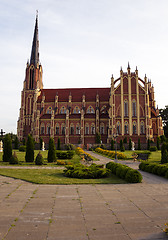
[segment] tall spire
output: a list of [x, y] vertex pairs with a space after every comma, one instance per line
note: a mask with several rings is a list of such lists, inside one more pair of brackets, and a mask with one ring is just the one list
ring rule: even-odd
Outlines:
[[36, 66], [38, 62], [39, 64], [39, 46], [38, 31], [38, 12], [37, 10], [36, 17], [36, 21], [35, 25], [34, 34], [32, 46], [31, 56], [30, 60], [30, 64], [34, 64]]

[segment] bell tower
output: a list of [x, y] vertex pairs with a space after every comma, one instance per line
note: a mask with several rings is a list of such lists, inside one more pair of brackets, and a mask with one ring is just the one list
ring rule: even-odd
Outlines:
[[36, 15], [36, 16], [34, 32], [30, 61], [28, 59], [25, 74], [25, 78], [23, 86], [23, 90], [21, 93], [21, 102], [20, 115], [18, 121], [17, 134], [20, 141], [24, 138], [30, 133], [32, 133], [33, 135], [34, 127], [34, 122], [36, 111], [36, 105], [37, 99], [40, 94], [40, 90], [43, 89], [42, 75], [43, 71], [42, 72], [42, 67], [39, 60], [39, 47], [38, 26], [38, 11]]

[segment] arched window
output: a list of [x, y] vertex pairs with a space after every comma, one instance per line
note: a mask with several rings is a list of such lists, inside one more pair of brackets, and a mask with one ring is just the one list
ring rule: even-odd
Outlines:
[[137, 130], [136, 126], [136, 122], [134, 120], [133, 125], [133, 134], [136, 134]]
[[70, 134], [73, 135], [74, 135], [74, 125], [72, 123], [70, 126]]
[[91, 106], [90, 105], [87, 109], [86, 113], [92, 114], [95, 113], [94, 108]]
[[66, 114], [66, 109], [63, 105], [63, 107], [61, 107], [60, 114]]
[[46, 113], [49, 114], [51, 114], [52, 108], [50, 105], [47, 109]]
[[76, 134], [79, 135], [80, 135], [80, 126], [79, 122], [76, 126]]
[[121, 131], [121, 126], [119, 120], [117, 123], [117, 134], [119, 135]]
[[127, 120], [124, 124], [124, 134], [128, 134], [129, 133], [128, 128], [128, 123]]
[[132, 115], [134, 118], [137, 114], [136, 113], [136, 101], [134, 99], [132, 102]]
[[50, 135], [50, 124], [47, 124], [46, 133], [46, 134]]
[[44, 135], [45, 131], [45, 127], [44, 123], [42, 123], [40, 129], [40, 134], [43, 135]]
[[33, 87], [34, 83], [34, 68], [35, 67], [31, 66], [29, 74], [30, 74], [29, 77], [29, 89], [33, 89], [34, 85]]
[[100, 126], [100, 134], [104, 134], [104, 123], [101, 123]]
[[73, 113], [75, 114], [79, 114], [80, 113], [80, 109], [77, 105], [74, 109]]
[[86, 123], [85, 128], [85, 134], [88, 135], [89, 133], [89, 125], [90, 124]]
[[61, 131], [62, 135], [65, 135], [65, 124], [62, 124], [61, 127]]
[[141, 121], [141, 125], [140, 128], [141, 134], [145, 134], [145, 130], [144, 123], [145, 122]]
[[94, 135], [95, 133], [95, 124], [93, 122], [91, 125], [91, 134]]
[[127, 117], [128, 115], [128, 101], [126, 100], [124, 100], [124, 116]]
[[56, 126], [55, 131], [56, 129], [56, 135], [59, 135], [59, 124], [57, 122]]

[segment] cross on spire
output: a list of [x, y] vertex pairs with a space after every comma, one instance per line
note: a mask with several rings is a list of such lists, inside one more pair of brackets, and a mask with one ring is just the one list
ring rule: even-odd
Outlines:
[[4, 136], [2, 135], [6, 133], [2, 130], [4, 129], [1, 129], [0, 134], [1, 138], [2, 137]]

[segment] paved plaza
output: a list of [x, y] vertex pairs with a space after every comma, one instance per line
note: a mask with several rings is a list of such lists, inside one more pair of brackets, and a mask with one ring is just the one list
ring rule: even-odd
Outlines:
[[[154, 239], [168, 239], [168, 236], [163, 232], [165, 222], [168, 222], [168, 180], [148, 173], [142, 173], [144, 177], [143, 182], [138, 184], [122, 184], [72, 185], [41, 185], [33, 184], [11, 178], [0, 176], [0, 239], [9, 240], [104, 240], [130, 240], [139, 239], [143, 240]], [[136, 169], [137, 164], [133, 165]]]

